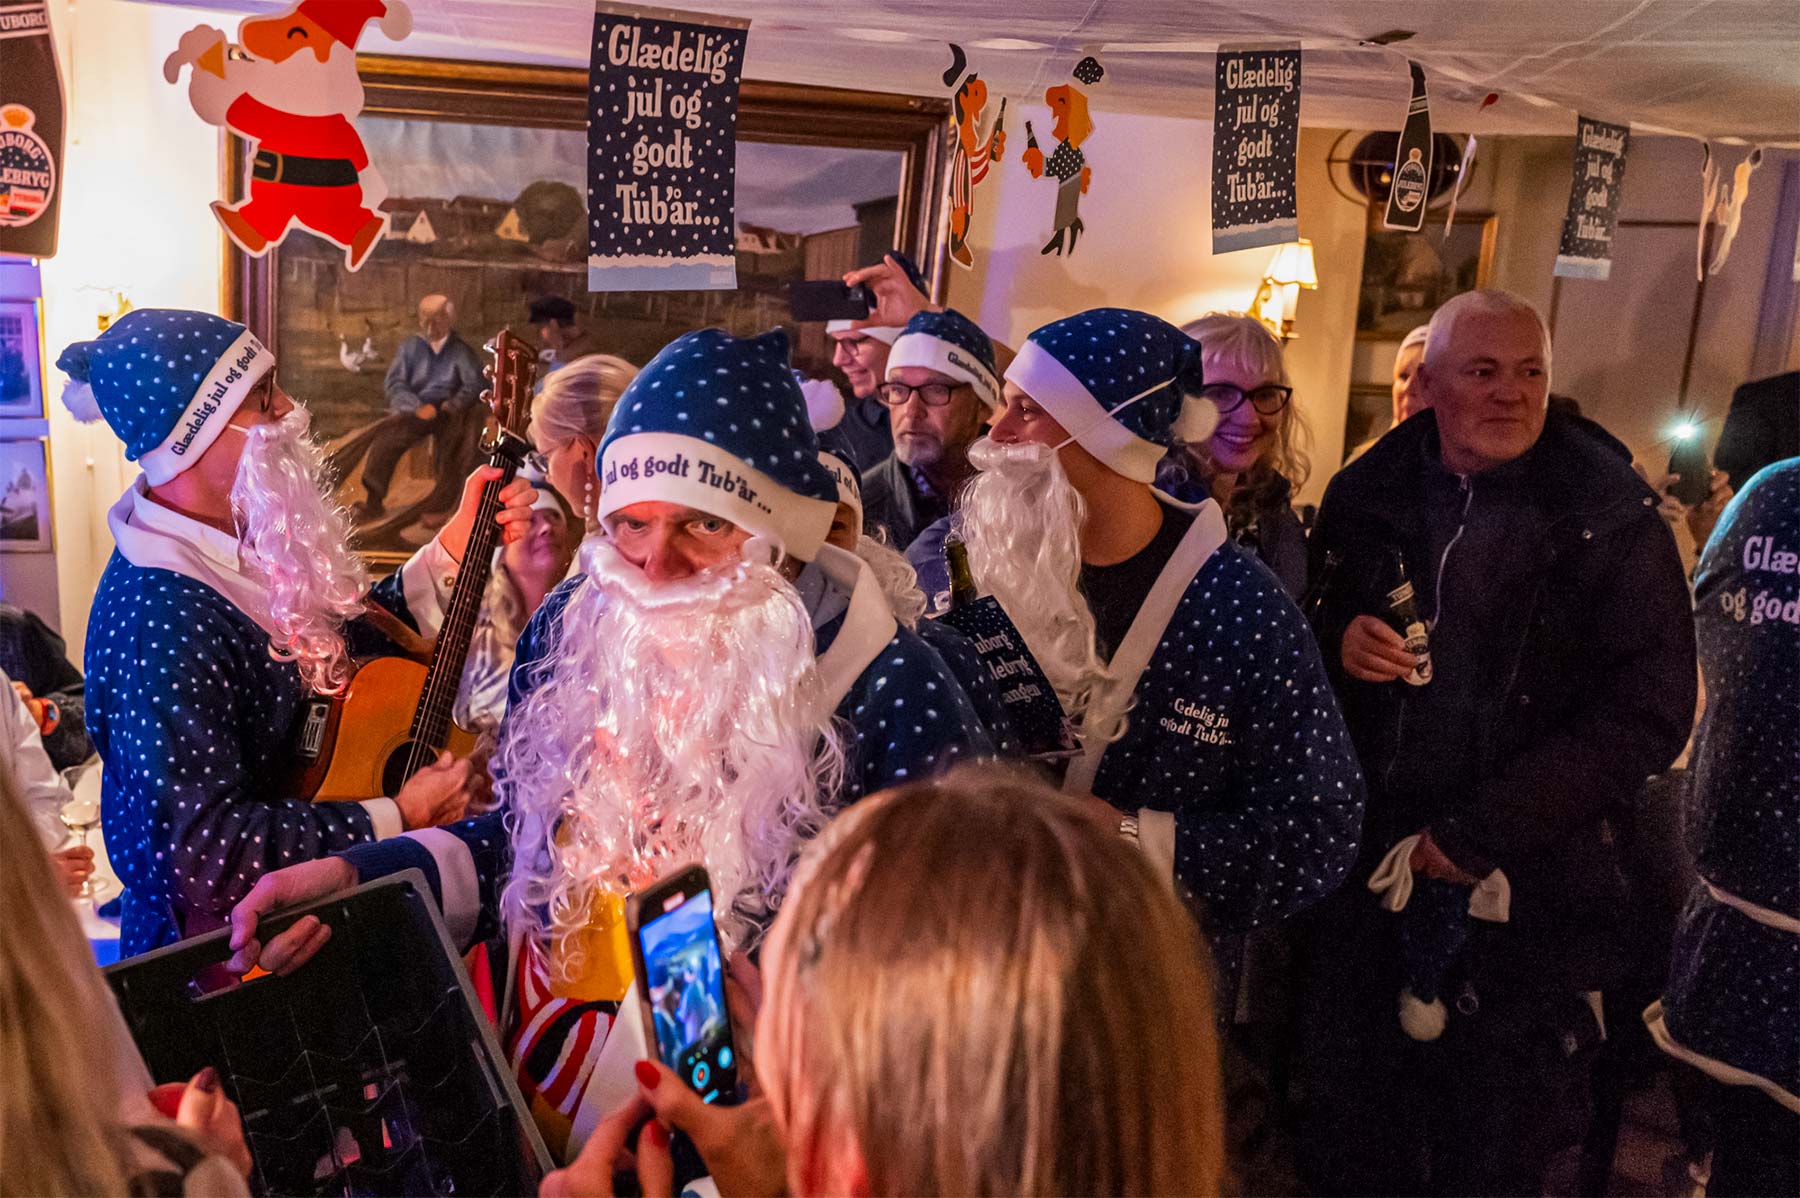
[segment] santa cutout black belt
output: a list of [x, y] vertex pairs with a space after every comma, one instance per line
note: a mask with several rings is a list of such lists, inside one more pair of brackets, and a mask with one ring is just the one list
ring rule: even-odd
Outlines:
[[302, 186], [323, 187], [353, 186], [358, 183], [358, 172], [352, 160], [341, 158], [321, 158], [282, 154], [266, 149], [259, 149], [254, 156], [251, 175], [258, 180]]

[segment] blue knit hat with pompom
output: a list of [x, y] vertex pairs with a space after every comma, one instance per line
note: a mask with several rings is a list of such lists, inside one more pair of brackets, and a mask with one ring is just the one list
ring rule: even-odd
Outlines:
[[125, 444], [127, 459], [138, 462], [152, 486], [167, 483], [200, 458], [223, 430], [250, 391], [274, 366], [274, 357], [244, 325], [206, 312], [143, 308], [125, 314], [96, 339], [72, 343], [58, 356], [57, 367], [70, 377], [61, 400], [77, 419], [87, 424], [103, 419]]

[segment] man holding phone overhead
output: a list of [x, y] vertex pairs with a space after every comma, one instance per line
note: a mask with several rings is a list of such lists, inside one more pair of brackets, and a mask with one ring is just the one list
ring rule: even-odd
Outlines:
[[632, 1087], [630, 1063], [647, 1053], [634, 1018], [629, 1044], [609, 1036], [632, 985], [623, 901], [677, 866], [697, 861], [708, 869], [718, 926], [729, 949], [752, 947], [782, 898], [796, 852], [836, 808], [869, 792], [993, 750], [967, 698], [936, 651], [897, 624], [864, 562], [824, 542], [838, 504], [779, 331], [743, 340], [707, 329], [680, 337], [653, 359], [621, 396], [599, 456], [601, 532], [584, 542], [577, 573], [547, 598], [521, 640], [494, 768], [499, 809], [482, 818], [272, 877], [234, 912], [235, 967], [294, 968], [330, 931], [304, 919], [263, 947], [255, 938], [257, 919], [271, 910], [412, 866], [426, 873], [452, 933], [466, 944], [504, 930], [515, 982], [502, 1023], [521, 1081], [553, 1150], [576, 1150], [598, 1116]]

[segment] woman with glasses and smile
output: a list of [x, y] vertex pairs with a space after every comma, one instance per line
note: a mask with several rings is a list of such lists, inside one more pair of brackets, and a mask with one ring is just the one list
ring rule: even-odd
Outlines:
[[1158, 486], [1188, 503], [1209, 497], [1220, 503], [1234, 539], [1251, 550], [1273, 571], [1289, 595], [1296, 599], [1305, 591], [1307, 563], [1304, 531], [1291, 505], [1292, 493], [1306, 481], [1310, 469], [1302, 443], [1310, 438], [1305, 422], [1291, 401], [1292, 392], [1280, 342], [1256, 319], [1243, 315], [1210, 313], [1183, 329], [1202, 343], [1205, 385], [1200, 393], [1219, 410], [1219, 422], [1209, 440], [1176, 444], [1158, 471]]

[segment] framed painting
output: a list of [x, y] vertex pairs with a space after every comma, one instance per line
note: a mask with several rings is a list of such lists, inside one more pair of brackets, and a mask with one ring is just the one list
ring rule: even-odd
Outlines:
[[[529, 340], [531, 304], [548, 299], [572, 304], [582, 345], [641, 365], [676, 335], [714, 325], [741, 336], [785, 326], [797, 368], [815, 378], [835, 375], [822, 325], [795, 323], [786, 307], [786, 285], [802, 279], [834, 277], [897, 246], [939, 277], [947, 101], [745, 80], [738, 129], [736, 291], [587, 292], [585, 71], [362, 55], [358, 63], [368, 99], [357, 126], [387, 185], [388, 234], [356, 273], [344, 270], [342, 250], [300, 231], [259, 260], [227, 246], [226, 308], [272, 345], [283, 387], [305, 403], [329, 448], [341, 499], [355, 513], [361, 550], [375, 562], [397, 562], [431, 537], [453, 510], [463, 478], [478, 459], [483, 412], [465, 395], [434, 414], [430, 436], [418, 436], [402, 382], [390, 388], [387, 374], [402, 346], [420, 336], [425, 310], [444, 313], [472, 362], [491, 335], [506, 326]], [[224, 170], [228, 190], [244, 177], [243, 143], [232, 137]]]
[[37, 302], [32, 300], [0, 300], [0, 419], [42, 419], [45, 415], [42, 378], [42, 352]]
[[0, 440], [0, 552], [15, 553], [50, 552], [54, 549], [50, 511], [50, 483], [46, 441], [42, 439]]
[[1370, 228], [1364, 252], [1356, 332], [1358, 339], [1399, 342], [1413, 327], [1427, 322], [1438, 306], [1457, 293], [1486, 286], [1491, 273], [1498, 219], [1492, 214], [1459, 212], [1446, 236], [1441, 224], [1432, 224], [1418, 234]]

